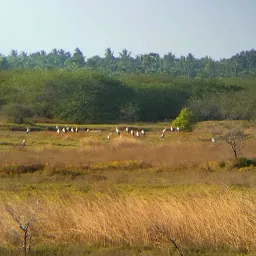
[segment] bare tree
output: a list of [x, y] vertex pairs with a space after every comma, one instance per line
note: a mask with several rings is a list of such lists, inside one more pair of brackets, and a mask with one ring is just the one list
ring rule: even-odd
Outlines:
[[245, 134], [243, 130], [242, 129], [238, 127], [236, 127], [229, 129], [224, 135], [224, 141], [231, 146], [234, 156], [234, 157], [236, 161], [238, 160], [238, 156], [241, 154], [241, 150], [242, 150], [245, 138]]
[[12, 219], [18, 224], [20, 228], [23, 232], [23, 255], [27, 255], [29, 254], [31, 249], [32, 235], [30, 229], [31, 225], [37, 220], [36, 217], [37, 214], [39, 210], [39, 205], [37, 201], [36, 206], [36, 207], [33, 214], [32, 215], [29, 219], [29, 220], [23, 222], [22, 219], [22, 214], [18, 215], [15, 214], [15, 210], [13, 209], [11, 205], [7, 204], [6, 207], [7, 212], [11, 215]]
[[175, 238], [171, 237], [170, 234], [171, 233], [165, 225], [161, 223], [154, 223], [153, 221], [151, 228], [159, 234], [160, 236], [167, 238], [168, 242], [170, 242], [175, 248], [178, 252], [180, 256], [183, 256], [183, 254], [180, 247], [178, 245]]

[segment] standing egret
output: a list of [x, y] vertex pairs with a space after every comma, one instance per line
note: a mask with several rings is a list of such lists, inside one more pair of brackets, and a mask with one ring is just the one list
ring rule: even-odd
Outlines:
[[145, 136], [145, 132], [143, 128], [141, 131], [141, 133], [144, 137]]
[[66, 129], [64, 128], [62, 128], [62, 132], [65, 133], [66, 131]]
[[78, 127], [76, 127], [75, 130], [76, 133], [78, 133]]
[[117, 135], [121, 136], [120, 135], [120, 131], [116, 126], [116, 131]]
[[215, 138], [212, 138], [211, 140], [214, 144], [216, 142]]
[[22, 144], [23, 148], [26, 144], [26, 140], [24, 139], [23, 139]]
[[57, 132], [58, 135], [60, 133], [60, 129], [58, 127]]
[[166, 127], [162, 132], [161, 138], [164, 138], [166, 131]]
[[71, 129], [72, 134], [74, 131], [73, 126]]
[[29, 127], [27, 127], [26, 131], [27, 135], [30, 131]]
[[125, 129], [127, 133], [129, 132], [129, 128], [127, 126], [126, 129]]
[[113, 134], [111, 132], [107, 137], [108, 140], [110, 140], [110, 136]]
[[130, 133], [132, 134], [130, 135], [134, 137], [134, 131], [132, 129]]

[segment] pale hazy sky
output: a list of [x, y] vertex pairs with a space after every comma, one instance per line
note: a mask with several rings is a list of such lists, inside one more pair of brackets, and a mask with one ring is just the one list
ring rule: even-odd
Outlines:
[[192, 53], [197, 57], [210, 56], [215, 59], [228, 58], [241, 51], [256, 48], [256, 0], [121, 0], [0, 0], [0, 36], [0, 53], [7, 54], [13, 49], [30, 53], [41, 50], [48, 52], [55, 48], [73, 52], [76, 47], [80, 48], [86, 57], [97, 55], [103, 56], [106, 48], [109, 47], [113, 49], [116, 55], [124, 48], [130, 49], [133, 55], [152, 52], [158, 52], [161, 56], [165, 53], [172, 52], [178, 57]]

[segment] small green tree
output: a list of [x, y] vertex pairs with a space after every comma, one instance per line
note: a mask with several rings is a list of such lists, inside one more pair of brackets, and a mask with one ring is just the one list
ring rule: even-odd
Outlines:
[[175, 127], [179, 127], [182, 130], [192, 130], [193, 126], [195, 123], [196, 122], [196, 118], [192, 111], [188, 108], [183, 108], [177, 118], [173, 121], [172, 125]]

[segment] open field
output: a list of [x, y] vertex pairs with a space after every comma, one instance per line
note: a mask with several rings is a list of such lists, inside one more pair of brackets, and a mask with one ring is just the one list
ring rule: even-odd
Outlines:
[[[97, 125], [79, 126], [79, 133], [57, 134], [54, 130], [55, 124], [42, 124], [29, 127], [33, 130], [26, 135], [26, 126], [0, 125], [0, 197], [1, 201], [0, 210], [1, 231], [0, 236], [0, 255], [16, 255], [24, 240], [20, 225], [31, 221], [32, 246], [31, 255], [181, 255], [256, 255], [256, 167], [252, 165], [237, 165], [232, 159], [232, 150], [217, 134], [215, 143], [211, 143], [212, 129], [221, 130], [229, 126], [237, 125], [237, 122], [206, 122], [198, 124], [193, 132], [167, 132], [165, 137], [161, 140], [161, 133], [166, 124], [136, 124], [134, 128], [144, 128], [147, 134], [136, 139], [121, 131], [121, 138], [115, 134], [115, 125]], [[238, 122], [246, 134], [242, 154], [248, 158], [255, 159], [256, 145], [256, 126], [254, 122]], [[26, 139], [26, 147], [21, 145], [22, 139]], [[122, 130], [128, 125], [118, 125]], [[111, 131], [111, 140], [106, 138]], [[173, 244], [174, 239], [178, 249]]]

